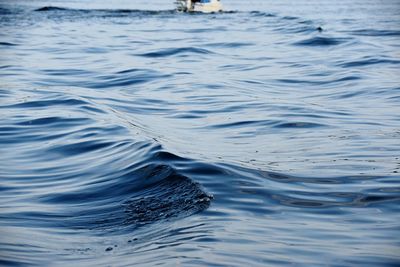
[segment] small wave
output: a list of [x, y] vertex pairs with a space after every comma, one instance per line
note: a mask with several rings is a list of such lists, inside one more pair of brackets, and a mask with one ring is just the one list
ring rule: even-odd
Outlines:
[[36, 12], [55, 12], [60, 11], [68, 13], [91, 13], [93, 14], [100, 13], [112, 15], [112, 14], [117, 15], [121, 15], [125, 14], [127, 15], [131, 14], [136, 15], [152, 15], [173, 14], [177, 13], [176, 10], [151, 10], [129, 9], [77, 9], [60, 7], [52, 6], [46, 6], [33, 10]]
[[301, 46], [333, 46], [341, 44], [345, 42], [347, 40], [343, 38], [322, 37], [312, 37], [314, 38], [307, 39], [300, 41], [294, 43], [294, 45]]
[[[173, 220], [189, 216], [207, 209], [210, 205], [213, 197], [202, 189], [201, 185], [184, 175], [179, 174], [177, 170], [166, 164], [146, 163], [146, 165], [138, 168], [136, 163], [127, 167], [126, 170], [111, 174], [109, 179], [99, 178], [93, 182], [88, 181], [72, 191], [50, 193], [41, 196], [41, 203], [56, 204], [65, 206], [72, 205], [79, 205], [80, 209], [76, 208], [58, 216], [67, 216], [71, 218], [66, 226], [82, 229], [115, 231], [124, 228], [132, 229], [157, 222]], [[109, 146], [110, 143], [105, 146], [90, 146], [89, 152]], [[37, 214], [32, 217], [37, 217], [43, 215]], [[81, 155], [81, 148], [77, 153]], [[81, 212], [84, 207], [85, 212]], [[70, 154], [65, 156], [74, 156]]]
[[284, 20], [297, 20], [301, 18], [294, 16], [293, 16], [285, 16], [281, 18]]
[[324, 30], [320, 27], [316, 27], [305, 25], [307, 26], [301, 25], [297, 25], [293, 26], [287, 25], [286, 26], [277, 28], [275, 29], [277, 32], [284, 33], [292, 34], [303, 33], [310, 33], [317, 32], [321, 32]]
[[361, 30], [357, 30], [349, 32], [354, 35], [361, 36], [366, 36], [379, 37], [379, 36], [383, 37], [388, 36], [386, 37], [394, 36], [392, 37], [400, 36], [400, 31], [398, 30], [385, 30], [367, 29], [363, 29]]
[[344, 82], [351, 81], [359, 80], [362, 79], [358, 76], [353, 75], [351, 76], [346, 76], [334, 79], [314, 80], [310, 80], [290, 79], [277, 79], [277, 82], [281, 83], [292, 84], [303, 84], [312, 86], [314, 85], [318, 86], [323, 85], [331, 85]]
[[[277, 200], [283, 205], [302, 208], [316, 208], [339, 207], [361, 207], [377, 205], [384, 202], [398, 202], [400, 199], [400, 197], [396, 196], [389, 196], [369, 195], [353, 193], [330, 193], [328, 194], [314, 194], [313, 199], [308, 199], [299, 197], [281, 196], [276, 196], [276, 200]], [[329, 198], [333, 199], [335, 200], [329, 200]]]
[[64, 11], [69, 9], [65, 8], [64, 8], [52, 6], [46, 6], [42, 7], [34, 10], [38, 12], [49, 11]]
[[0, 69], [8, 69], [14, 67], [13, 65], [2, 65], [1, 67], [0, 65]]
[[273, 123], [271, 121], [263, 120], [258, 121], [256, 120], [249, 120], [247, 121], [240, 121], [222, 124], [219, 124], [211, 126], [210, 128], [215, 128], [217, 129], [222, 128], [226, 128], [230, 129], [235, 128], [246, 127], [258, 125], [264, 125]]
[[[224, 32], [228, 29], [224, 26], [215, 26], [217, 27], [203, 28], [196, 28], [182, 29], [182, 32], [193, 34], [205, 33], [216, 32]], [[201, 13], [199, 14], [204, 15], [204, 13]], [[205, 15], [207, 15], [206, 13]]]
[[[127, 217], [124, 223], [127, 224], [148, 224], [157, 221], [186, 216], [194, 214], [206, 209], [209, 207], [212, 197], [211, 195], [207, 194], [201, 189], [199, 185], [187, 177], [178, 174], [172, 171], [169, 175], [161, 181], [149, 188], [145, 188], [138, 196], [130, 199], [123, 204]], [[159, 166], [159, 168], [170, 168], [166, 166]]]
[[10, 10], [2, 7], [0, 7], [0, 14], [3, 15], [7, 15], [12, 14], [14, 13]]
[[204, 45], [210, 47], [227, 48], [240, 48], [244, 47], [253, 46], [254, 44], [255, 43], [243, 42], [222, 42], [218, 43], [209, 43]]
[[90, 88], [99, 89], [117, 87], [135, 85], [153, 81], [157, 79], [161, 79], [170, 77], [172, 75], [157, 72], [157, 71], [145, 69], [129, 69], [127, 70], [119, 71], [113, 74], [97, 76], [95, 80], [97, 80], [96, 82], [92, 82], [88, 81], [89, 82], [84, 83], [85, 86]]
[[278, 124], [272, 127], [277, 128], [291, 128], [295, 129], [306, 128], [312, 128], [323, 127], [326, 125], [316, 123], [306, 122], [286, 122]]
[[139, 56], [153, 58], [167, 57], [170, 56], [178, 55], [197, 54], [212, 54], [214, 53], [207, 49], [192, 47], [185, 47], [181, 48], [176, 48], [164, 49], [152, 52], [140, 54], [137, 55]]
[[73, 98], [67, 99], [69, 98], [65, 99], [60, 99], [44, 100], [40, 100], [28, 101], [11, 105], [7, 106], [0, 106], [0, 108], [11, 108], [15, 109], [24, 108], [40, 108], [54, 106], [79, 106], [87, 104], [89, 104], [85, 101]]
[[112, 147], [110, 146], [116, 145], [112, 142], [95, 140], [96, 141], [91, 141], [79, 142], [72, 144], [68, 144], [60, 146], [47, 150], [50, 153], [57, 153], [61, 155], [68, 156], [82, 155], [86, 153], [96, 152], [96, 151], [100, 153], [101, 152], [103, 148]]
[[95, 89], [102, 89], [118, 87], [123, 87], [146, 83], [161, 79], [170, 77], [172, 75], [162, 73], [149, 69], [141, 69], [133, 68], [106, 74], [108, 73], [101, 74], [78, 69], [41, 70], [41, 72], [54, 77], [43, 79], [37, 82], [38, 85], [51, 85], [85, 87]]
[[249, 13], [253, 16], [258, 17], [276, 17], [276, 15], [271, 13], [269, 13], [258, 11], [252, 11]]
[[372, 65], [383, 64], [396, 64], [394, 65], [400, 64], [400, 60], [389, 59], [379, 58], [367, 58], [365, 59], [352, 61], [340, 63], [338, 64], [337, 65], [341, 67], [348, 68], [360, 67]]
[[18, 45], [13, 43], [7, 42], [0, 42], [0, 46], [16, 46]]
[[45, 126], [55, 127], [56, 123], [64, 126], [67, 125], [73, 125], [71, 124], [79, 125], [88, 121], [85, 119], [66, 118], [60, 117], [43, 117], [45, 118], [41, 118], [30, 120], [24, 121], [16, 123], [16, 125], [31, 126]]
[[70, 68], [66, 69], [44, 69], [40, 71], [44, 73], [43, 74], [51, 76], [86, 76], [93, 75], [93, 73], [85, 70], [79, 69], [75, 69]]

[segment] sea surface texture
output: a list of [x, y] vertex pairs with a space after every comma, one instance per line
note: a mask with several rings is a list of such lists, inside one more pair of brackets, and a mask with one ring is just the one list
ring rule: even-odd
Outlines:
[[0, 266], [364, 266], [400, 266], [400, 0], [346, 0], [252, 1], [224, 0], [225, 11], [218, 14], [188, 14], [176, 12], [172, 0], [135, 1], [19, 0], [0, 0]]

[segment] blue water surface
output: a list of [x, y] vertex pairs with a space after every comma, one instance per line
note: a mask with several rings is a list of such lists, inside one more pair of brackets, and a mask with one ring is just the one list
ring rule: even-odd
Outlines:
[[0, 265], [13, 266], [398, 266], [400, 262], [400, 0], [278, 1], [223, 1], [225, 11], [217, 14], [187, 14], [176, 12], [172, 1], [154, 1], [0, 0]]

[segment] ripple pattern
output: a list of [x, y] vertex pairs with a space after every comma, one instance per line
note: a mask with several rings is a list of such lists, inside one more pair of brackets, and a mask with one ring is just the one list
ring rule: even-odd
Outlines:
[[400, 41], [398, 1], [299, 1], [295, 8], [290, 1], [246, 3], [238, 0], [226, 1], [226, 11], [216, 14], [186, 14], [177, 12], [166, 1], [92, 1], [85, 3], [61, 0], [53, 7], [46, 1], [0, 1], [0, 265], [9, 266], [153, 266], [158, 265], [213, 266], [399, 266], [400, 183], [399, 56], [398, 49]]

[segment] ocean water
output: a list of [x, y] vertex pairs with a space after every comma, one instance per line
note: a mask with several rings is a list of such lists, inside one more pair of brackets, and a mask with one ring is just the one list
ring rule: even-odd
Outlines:
[[186, 14], [175, 12], [172, 0], [135, 1], [19, 0], [12, 1], [0, 0], [0, 265], [9, 266], [391, 266], [400, 265], [400, 0], [278, 1], [223, 1], [225, 12], [218, 14]]

